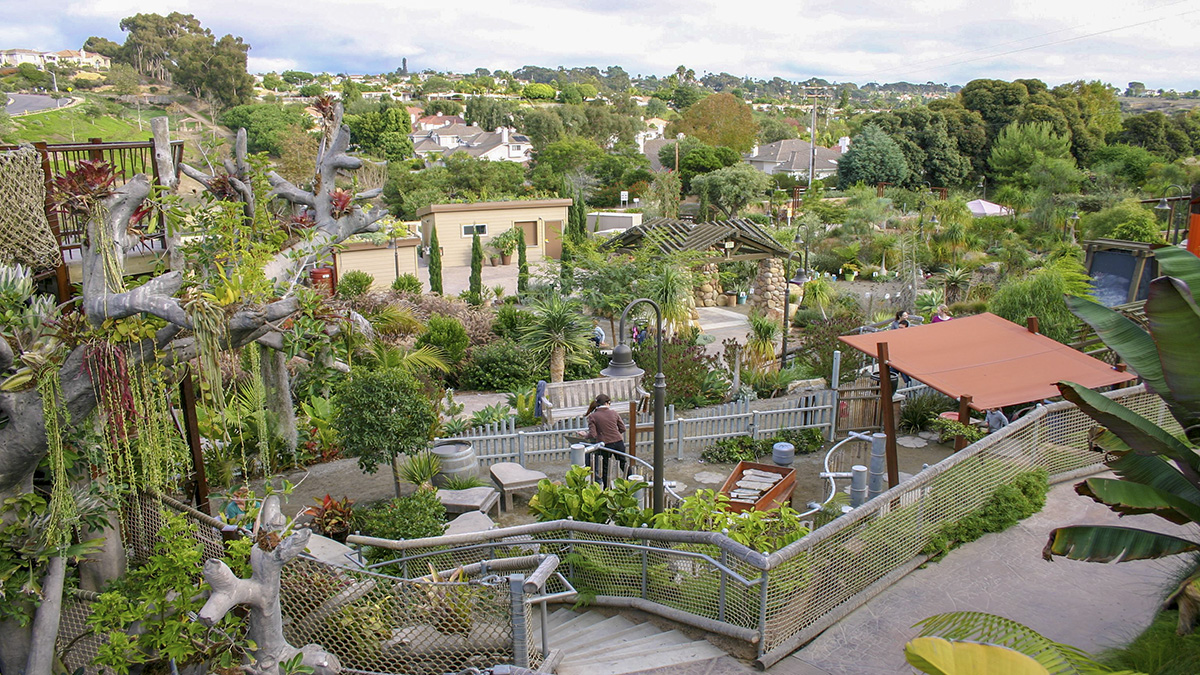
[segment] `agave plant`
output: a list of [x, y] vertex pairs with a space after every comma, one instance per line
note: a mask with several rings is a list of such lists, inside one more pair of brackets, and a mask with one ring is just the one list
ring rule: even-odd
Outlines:
[[[1162, 398], [1182, 432], [1168, 430], [1113, 401], [1078, 384], [1063, 382], [1058, 384], [1061, 394], [1106, 429], [1092, 442], [1107, 454], [1106, 462], [1118, 478], [1090, 478], [1077, 485], [1075, 489], [1123, 515], [1150, 513], [1177, 524], [1200, 523], [1200, 401], [1200, 360], [1195, 357], [1195, 341], [1200, 332], [1200, 310], [1190, 289], [1200, 287], [1200, 259], [1182, 249], [1166, 246], [1155, 251], [1161, 269], [1168, 275], [1151, 281], [1145, 309], [1149, 332], [1119, 313], [1082, 298], [1066, 296], [1071, 310], [1094, 329], [1099, 337], [1144, 380], [1148, 389]], [[1070, 559], [1103, 562], [1149, 559], [1200, 550], [1199, 541], [1132, 527], [1082, 525], [1053, 529], [1043, 557], [1066, 556]], [[1179, 632], [1190, 632], [1200, 603], [1200, 572], [1185, 579], [1172, 596], [1181, 603]]]
[[972, 274], [970, 270], [955, 266], [946, 269], [934, 279], [943, 286], [945, 302], [952, 304], [964, 297], [970, 285]]
[[748, 365], [757, 370], [762, 370], [774, 362], [776, 346], [775, 342], [781, 333], [780, 323], [764, 315], [755, 312], [748, 316], [750, 331], [744, 353]]

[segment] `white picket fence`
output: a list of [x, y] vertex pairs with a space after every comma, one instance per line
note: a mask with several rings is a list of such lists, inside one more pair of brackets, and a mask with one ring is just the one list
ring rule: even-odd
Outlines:
[[[718, 439], [748, 435], [758, 438], [769, 437], [781, 429], [819, 428], [827, 439], [832, 439], [835, 431], [835, 391], [817, 390], [788, 398], [784, 407], [779, 409], [758, 411], [751, 409], [751, 402], [734, 402], [705, 410], [702, 417], [677, 417], [673, 406], [667, 406], [664, 444], [667, 454], [674, 450], [677, 459], [683, 460], [683, 452], [704, 448]], [[558, 421], [549, 427], [541, 426], [518, 429], [513, 418], [503, 422], [486, 425], [453, 437], [470, 441], [478, 459], [484, 465], [513, 460], [524, 465], [528, 462], [568, 462], [571, 438], [586, 435], [587, 418], [572, 418]], [[637, 447], [639, 456], [647, 453], [653, 442], [653, 414], [639, 413], [637, 425]]]

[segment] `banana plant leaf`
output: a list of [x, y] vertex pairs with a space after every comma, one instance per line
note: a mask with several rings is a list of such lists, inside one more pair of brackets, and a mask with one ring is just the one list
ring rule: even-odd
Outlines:
[[956, 641], [967, 641], [999, 646], [1011, 649], [1033, 658], [1053, 675], [1078, 675], [1082, 673], [1105, 672], [1104, 668], [1086, 653], [1073, 646], [1053, 641], [1028, 626], [1005, 617], [983, 612], [962, 611], [935, 615], [918, 622], [914, 627], [920, 629], [920, 637], [935, 637]]
[[1151, 390], [1161, 395], [1168, 391], [1164, 380], [1157, 347], [1154, 340], [1147, 331], [1124, 315], [1109, 308], [1082, 297], [1074, 296], [1064, 296], [1068, 307], [1077, 317], [1093, 328], [1101, 340], [1109, 347], [1135, 372], [1143, 379]]
[[1143, 559], [1154, 559], [1200, 549], [1199, 543], [1169, 535], [1139, 529], [1114, 526], [1093, 526], [1081, 525], [1057, 528], [1051, 531], [1047, 545], [1043, 548], [1043, 557], [1049, 561], [1054, 556], [1064, 556], [1070, 559], [1094, 562], [1120, 562]]
[[[1161, 277], [1151, 282], [1145, 311], [1153, 338], [1157, 346], [1164, 380], [1170, 394], [1163, 397], [1185, 411], [1184, 419], [1178, 419], [1185, 430], [1200, 424], [1200, 357], [1197, 353], [1197, 339], [1200, 335], [1200, 312], [1187, 285], [1179, 279]], [[1172, 410], [1176, 417], [1180, 417], [1180, 410]]]
[[1148, 486], [1122, 479], [1104, 478], [1090, 478], [1076, 485], [1076, 492], [1108, 506], [1113, 510], [1123, 515], [1154, 514], [1176, 524], [1186, 524], [1190, 522], [1200, 522], [1200, 505], [1161, 490]]
[[1159, 427], [1134, 412], [1098, 393], [1075, 383], [1060, 381], [1057, 385], [1064, 398], [1074, 403], [1090, 417], [1101, 424], [1128, 444], [1137, 453], [1165, 456], [1173, 461], [1190, 483], [1200, 488], [1200, 457], [1189, 447]]
[[1165, 246], [1155, 249], [1154, 253], [1161, 273], [1166, 276], [1174, 277], [1183, 280], [1192, 289], [1200, 289], [1200, 259], [1185, 249], [1174, 246]]
[[1162, 457], [1143, 455], [1126, 451], [1125, 453], [1105, 463], [1121, 478], [1171, 494], [1195, 504], [1200, 504], [1200, 489], [1191, 483], [1171, 464]]
[[1050, 671], [1030, 657], [1005, 647], [969, 642], [956, 642], [936, 637], [918, 637], [905, 645], [905, 656], [908, 663], [928, 675], [1049, 675]]

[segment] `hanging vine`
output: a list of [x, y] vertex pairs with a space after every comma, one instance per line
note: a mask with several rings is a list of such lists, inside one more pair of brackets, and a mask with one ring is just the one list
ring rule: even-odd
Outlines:
[[56, 547], [68, 545], [71, 529], [77, 520], [78, 512], [66, 467], [66, 449], [64, 443], [64, 430], [70, 427], [70, 416], [63, 400], [57, 366], [48, 366], [40, 371], [37, 380], [37, 388], [42, 400], [43, 412], [48, 448], [48, 457], [52, 479], [49, 519], [45, 532], [45, 544]]

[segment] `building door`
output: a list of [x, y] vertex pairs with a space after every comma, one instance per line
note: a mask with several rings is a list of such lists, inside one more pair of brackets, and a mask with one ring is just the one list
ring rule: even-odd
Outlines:
[[519, 221], [513, 224], [516, 227], [520, 227], [523, 231], [524, 240], [527, 248], [533, 248], [536, 250], [540, 244], [537, 225], [537, 221]]
[[548, 258], [557, 259], [561, 259], [562, 247], [562, 229], [563, 221], [544, 221], [544, 228], [545, 244], [544, 255]]

